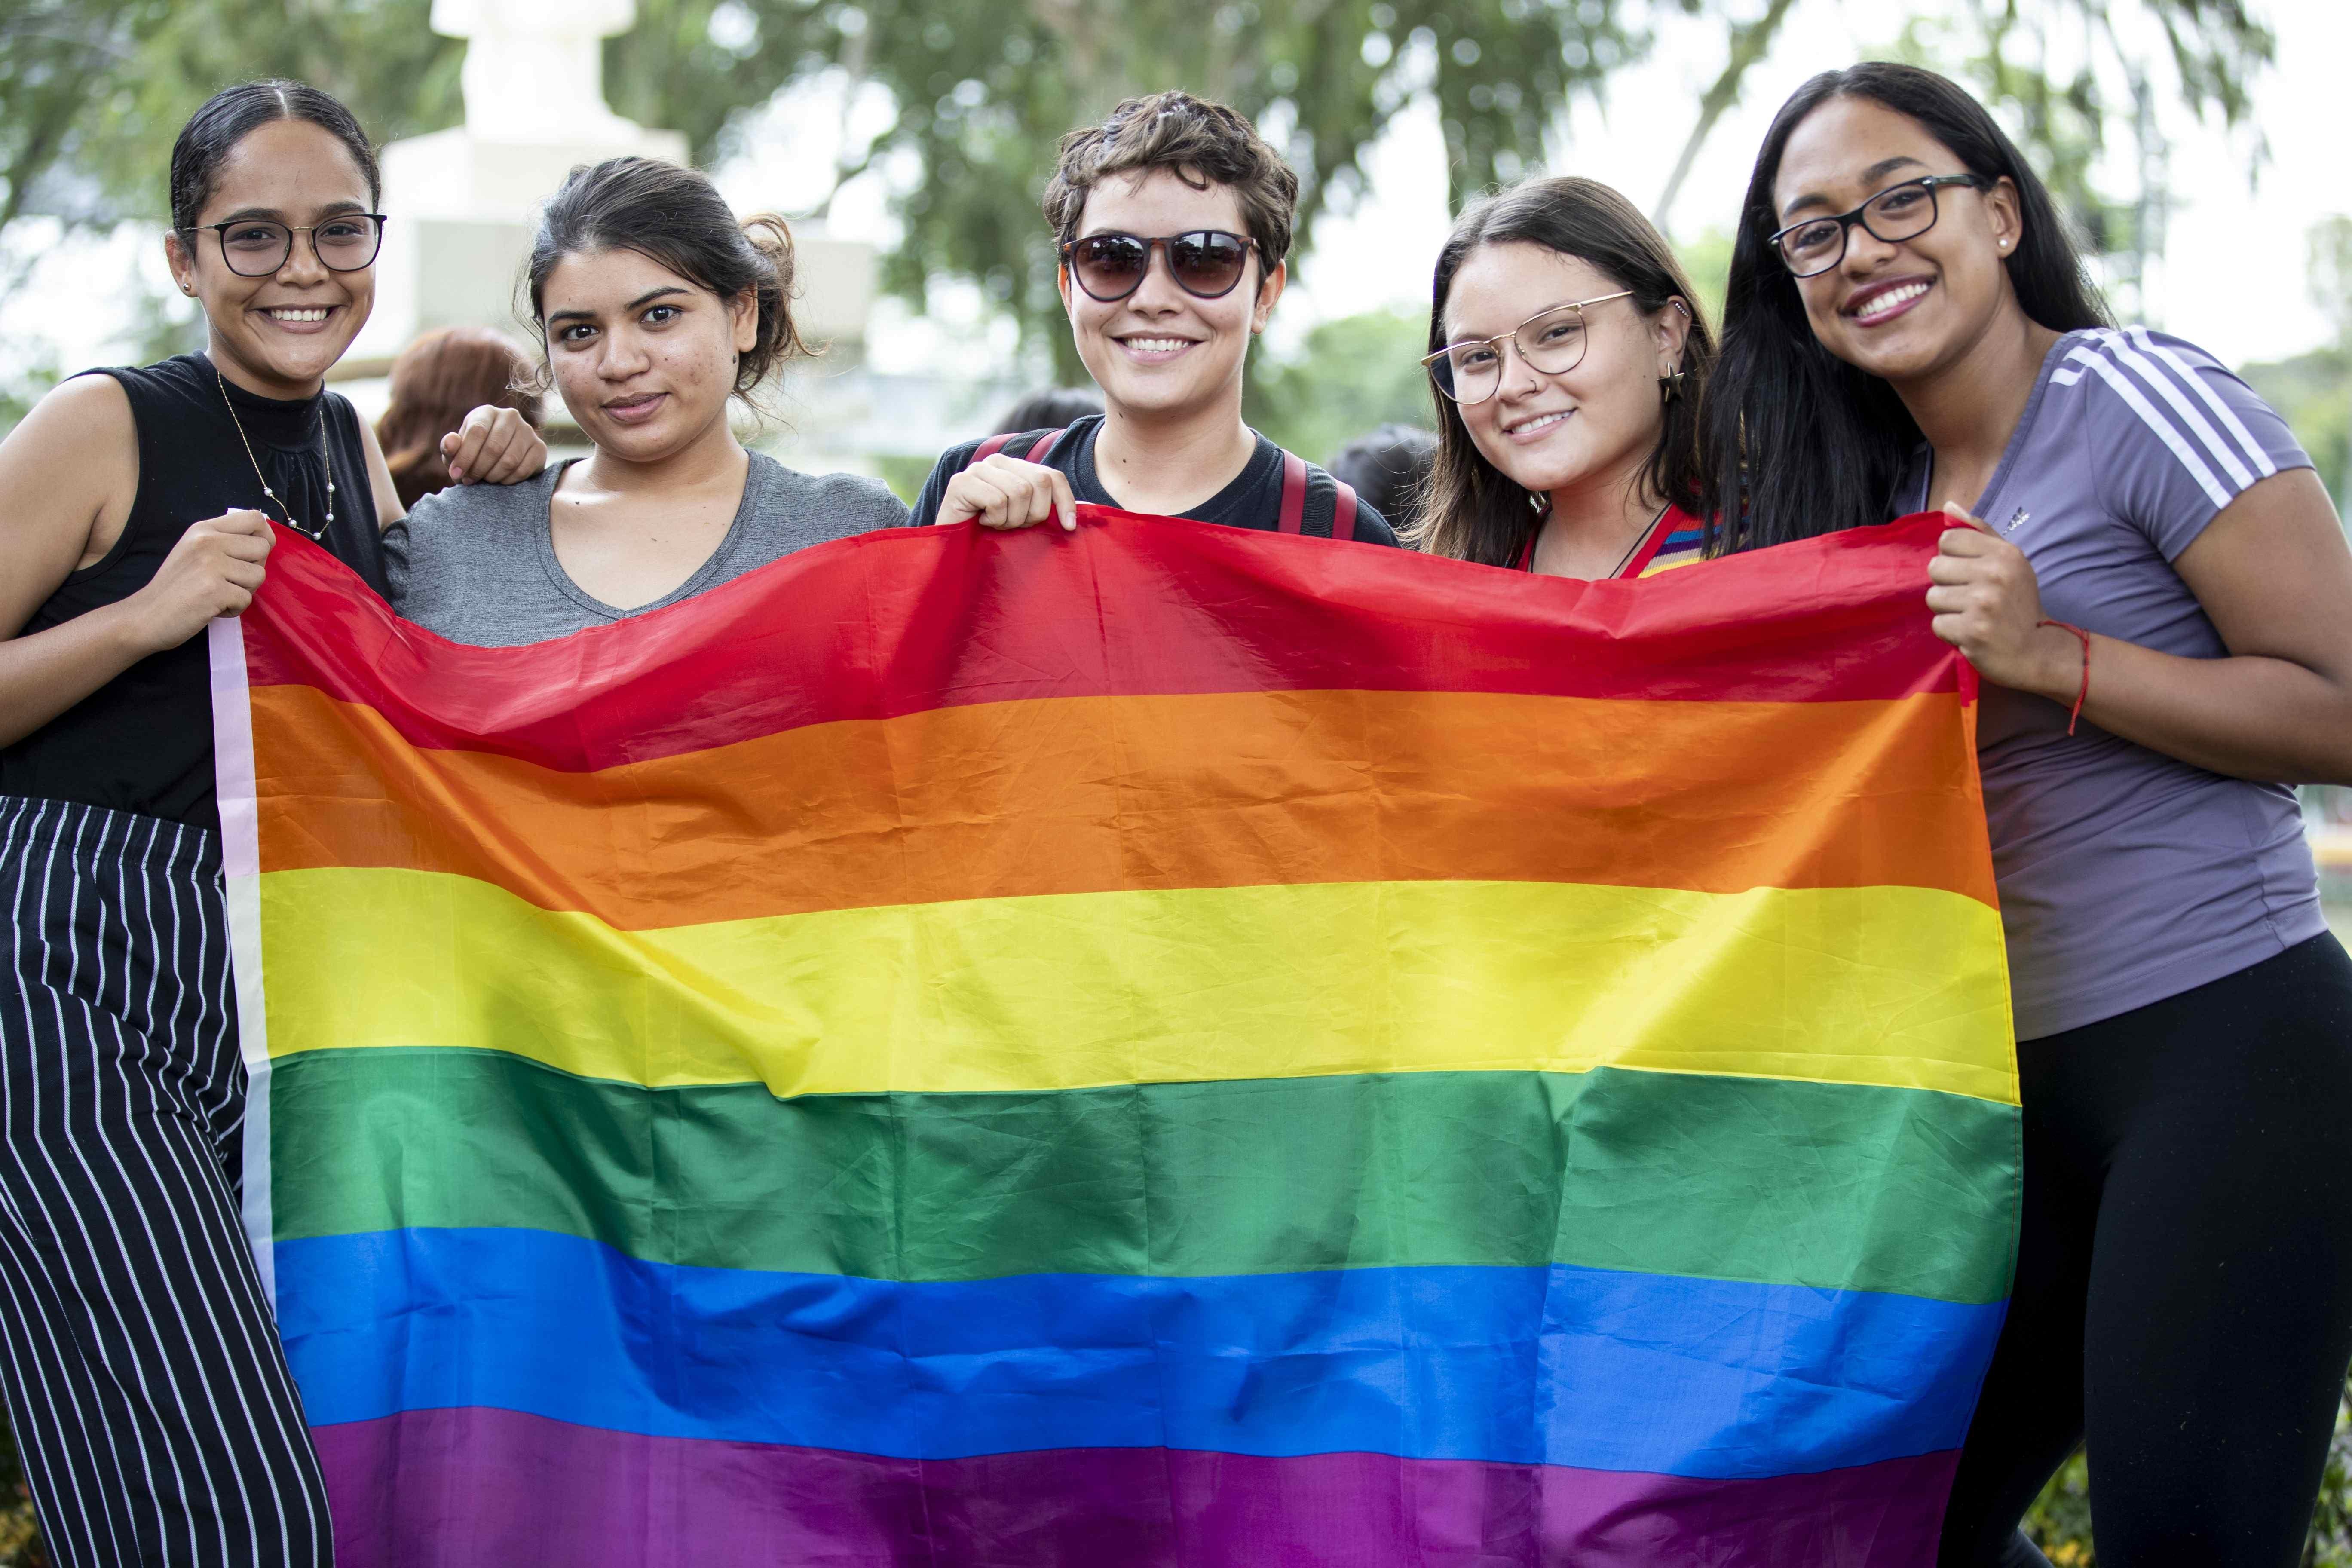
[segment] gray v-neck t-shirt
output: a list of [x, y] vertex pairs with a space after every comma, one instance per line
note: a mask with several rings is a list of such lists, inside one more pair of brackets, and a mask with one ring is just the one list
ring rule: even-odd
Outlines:
[[[2069, 707], [1987, 683], [1979, 711], [1979, 763], [2010, 960], [2017, 1037], [2027, 1041], [2066, 1032], [2235, 973], [2326, 931], [2294, 789], [2217, 774], [2108, 733], [2085, 719], [2068, 735]], [[2283, 419], [2227, 368], [2190, 343], [2143, 328], [2070, 331], [2050, 350], [1997, 471], [1974, 508], [1985, 523], [2023, 551], [2036, 574], [2045, 616], [2172, 655], [2218, 659], [2230, 650], [2173, 563], [2242, 492], [2273, 474], [2312, 465]], [[1918, 511], [1945, 498], [1931, 491], [1931, 454], [1923, 447], [1897, 490], [1893, 511]]]
[[422, 499], [405, 520], [386, 529], [383, 542], [390, 602], [404, 617], [456, 642], [497, 647], [545, 641], [677, 604], [803, 548], [907, 522], [908, 509], [879, 481], [847, 474], [808, 475], [752, 452], [740, 503], [726, 535], [708, 560], [678, 587], [655, 602], [625, 609], [604, 604], [582, 589], [562, 568], [551, 542], [551, 507], [566, 463], [515, 485], [453, 487]]

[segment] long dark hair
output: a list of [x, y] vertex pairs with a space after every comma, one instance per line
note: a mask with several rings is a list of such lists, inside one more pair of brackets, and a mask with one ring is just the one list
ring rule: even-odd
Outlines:
[[635, 251], [727, 300], [751, 288], [757, 300], [757, 342], [738, 364], [734, 391], [747, 395], [788, 357], [808, 352], [791, 315], [795, 256], [789, 228], [781, 217], [764, 214], [739, 222], [714, 185], [700, 172], [632, 155], [574, 169], [542, 210], [527, 270], [530, 316], [544, 336], [543, 289], [550, 273], [565, 256], [604, 248]]
[[185, 237], [193, 229], [217, 184], [219, 168], [242, 138], [259, 126], [278, 121], [300, 120], [319, 126], [336, 137], [350, 153], [366, 182], [372, 207], [381, 201], [381, 175], [373, 150], [352, 111], [331, 94], [299, 82], [276, 79], [242, 83], [220, 90], [197, 110], [179, 132], [171, 157], [169, 194], [172, 226]]
[[[1445, 312], [1454, 275], [1475, 249], [1491, 243], [1527, 242], [1583, 260], [1633, 296], [1632, 301], [1646, 318], [1680, 298], [1691, 315], [1681, 363], [1683, 384], [1665, 405], [1663, 430], [1643, 474], [1648, 487], [1672, 503], [1696, 506], [1703, 482], [1698, 411], [1716, 356], [1715, 340], [1696, 304], [1696, 295], [1667, 241], [1631, 202], [1609, 185], [1577, 176], [1527, 181], [1464, 212], [1445, 243], [1435, 268], [1428, 344], [1433, 354], [1445, 346]], [[1496, 565], [1513, 565], [1537, 521], [1532, 494], [1500, 472], [1478, 451], [1456, 406], [1432, 387], [1439, 437], [1435, 459], [1420, 503], [1414, 542], [1433, 553]]]
[[2022, 207], [2023, 236], [2004, 264], [2018, 301], [2030, 320], [2060, 332], [2113, 324], [2047, 188], [1984, 107], [1960, 86], [1932, 71], [1901, 64], [1868, 62], [1813, 76], [1782, 105], [1762, 143], [1741, 211], [1728, 279], [1721, 358], [1704, 413], [1707, 485], [1701, 510], [1711, 552], [1761, 547], [1886, 520], [1893, 489], [1923, 436], [1888, 384], [1835, 358], [1812, 334], [1795, 280], [1769, 241], [1776, 227], [1773, 185], [1790, 136], [1812, 110], [1835, 95], [1867, 99], [1917, 121], [1979, 177], [2013, 182]]

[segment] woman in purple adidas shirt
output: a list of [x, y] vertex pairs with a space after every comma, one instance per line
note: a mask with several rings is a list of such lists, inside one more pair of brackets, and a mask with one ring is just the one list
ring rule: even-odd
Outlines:
[[1725, 548], [1763, 546], [1941, 505], [1954, 512], [1922, 611], [1985, 677], [1979, 747], [2012, 973], [2024, 1115], [2025, 1205], [2011, 1312], [1960, 1461], [1939, 1560], [1949, 1568], [2042, 1563], [2016, 1524], [2048, 1477], [2086, 1435], [2101, 1563], [2294, 1564], [2301, 1553], [2352, 1338], [2352, 963], [2325, 927], [2291, 784], [2352, 781], [2352, 556], [2328, 498], [2282, 420], [2209, 355], [2171, 337], [2110, 325], [2041, 182], [1979, 103], [1941, 76], [1875, 63], [1815, 77], [1781, 109], [1762, 148], [1742, 213], [1708, 419], [1716, 458], [1708, 510]]

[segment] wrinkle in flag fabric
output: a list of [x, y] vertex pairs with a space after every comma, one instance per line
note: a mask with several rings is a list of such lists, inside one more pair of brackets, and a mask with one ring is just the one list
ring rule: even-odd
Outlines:
[[525, 648], [459, 647], [397, 620], [323, 552], [284, 533], [254, 606], [210, 633], [248, 1110], [245, 1213], [327, 1472], [341, 1561], [351, 1564], [1491, 1565], [1925, 1565], [2010, 1288], [2021, 1156], [2006, 975], [1973, 748], [1974, 677], [1928, 630], [1917, 599], [1937, 525], [1921, 518], [1624, 583], [1583, 584], [1087, 508], [1078, 531], [897, 530], [814, 548], [671, 608]]

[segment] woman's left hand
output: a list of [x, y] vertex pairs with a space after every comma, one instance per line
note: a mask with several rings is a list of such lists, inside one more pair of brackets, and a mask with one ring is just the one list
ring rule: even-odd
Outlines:
[[2081, 644], [2073, 633], [2045, 622], [2036, 576], [2023, 552], [1985, 528], [1964, 509], [1948, 502], [1942, 510], [1958, 524], [1941, 534], [1938, 555], [1928, 563], [1932, 585], [1926, 595], [1935, 634], [1961, 651], [1983, 679], [2011, 689], [2072, 701], [2078, 686]]
[[470, 411], [457, 430], [443, 437], [439, 445], [452, 480], [461, 483], [512, 484], [541, 473], [547, 464], [548, 448], [537, 431], [515, 409], [484, 405]]

